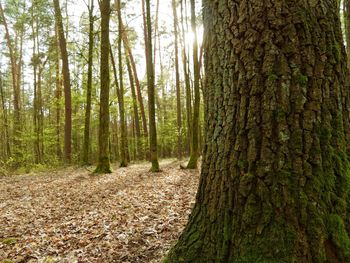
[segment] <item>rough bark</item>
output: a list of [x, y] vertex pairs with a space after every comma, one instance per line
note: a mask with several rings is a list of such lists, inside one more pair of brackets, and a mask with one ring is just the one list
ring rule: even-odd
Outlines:
[[156, 172], [160, 171], [159, 166], [158, 158], [157, 141], [157, 134], [155, 118], [155, 81], [153, 60], [152, 43], [151, 13], [150, 10], [150, 0], [146, 0], [146, 22], [145, 26], [147, 29], [147, 33], [146, 52], [147, 75], [148, 95], [149, 117], [149, 122], [150, 144], [149, 142], [150, 148], [150, 159], [152, 164], [151, 171]]
[[65, 161], [69, 163], [71, 161], [72, 141], [72, 114], [71, 91], [70, 74], [68, 57], [66, 39], [63, 26], [61, 10], [59, 4], [59, 0], [53, 0], [55, 13], [55, 18], [58, 31], [59, 42], [60, 48], [60, 52], [62, 61], [63, 83], [64, 89], [65, 111], [65, 117], [64, 140], [64, 155]]
[[85, 119], [84, 132], [83, 155], [83, 164], [89, 164], [90, 162], [89, 158], [90, 140], [90, 130], [92, 99], [92, 71], [94, 40], [94, 20], [93, 11], [94, 9], [93, 0], [89, 1], [89, 40], [88, 63], [88, 67], [86, 95], [86, 100]]
[[109, 93], [110, 87], [109, 64], [109, 54], [110, 50], [109, 33], [110, 9], [110, 0], [102, 0], [100, 4], [101, 16], [101, 43], [100, 50], [100, 81], [101, 85], [100, 90], [100, 112], [99, 135], [99, 158], [97, 167], [95, 171], [97, 173], [110, 173], [111, 171], [110, 165], [109, 146], [109, 122], [110, 118], [109, 109]]
[[198, 49], [196, 23], [195, 0], [191, 0], [191, 23], [192, 31], [194, 35], [193, 46], [193, 61], [194, 83], [194, 99], [192, 131], [191, 152], [190, 159], [187, 165], [187, 169], [196, 169], [199, 156], [199, 131], [200, 97], [200, 73], [198, 55]]
[[205, 35], [205, 143], [201, 177], [195, 205], [186, 228], [164, 262], [318, 262], [350, 262], [349, 211], [350, 167], [349, 158], [349, 87], [347, 81], [346, 55], [342, 40], [339, 16], [336, 1], [258, 0], [247, 1], [233, 0], [205, 1], [203, 3]]

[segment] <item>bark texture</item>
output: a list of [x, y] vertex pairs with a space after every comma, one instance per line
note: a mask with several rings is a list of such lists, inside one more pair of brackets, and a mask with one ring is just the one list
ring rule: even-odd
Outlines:
[[186, 228], [164, 262], [350, 262], [349, 213], [350, 166], [348, 158], [349, 134], [349, 89], [346, 79], [346, 56], [342, 38], [337, 1], [319, 0], [250, 0], [221, 0], [215, 1], [203, 0], [205, 35], [205, 144], [200, 185], [195, 205]]
[[88, 66], [86, 98], [86, 104], [85, 119], [84, 132], [83, 155], [83, 164], [90, 164], [89, 158], [90, 140], [90, 129], [92, 101], [92, 80], [93, 54], [94, 42], [93, 44], [94, 38], [94, 17], [93, 13], [94, 7], [94, 0], [90, 1], [88, 6], [89, 14], [89, 41], [88, 62]]
[[152, 164], [151, 171], [154, 172], [158, 172], [160, 171], [158, 159], [157, 138], [157, 134], [155, 116], [155, 81], [153, 59], [152, 38], [151, 19], [150, 4], [150, 0], [146, 0], [146, 16], [147, 24], [144, 25], [147, 29], [147, 33], [146, 49], [147, 78], [148, 92], [149, 119], [150, 147], [150, 159]]
[[110, 173], [111, 171], [110, 165], [109, 146], [109, 123], [110, 119], [109, 110], [109, 94], [110, 86], [109, 63], [109, 54], [110, 50], [109, 37], [110, 6], [110, 0], [104, 0], [100, 2], [101, 18], [101, 50], [100, 61], [101, 59], [100, 68], [101, 81], [100, 100], [100, 113], [99, 136], [99, 158], [98, 165], [95, 171], [97, 173]]
[[191, 0], [191, 21], [192, 31], [194, 35], [193, 46], [193, 60], [194, 82], [194, 99], [193, 116], [192, 131], [191, 152], [190, 159], [187, 165], [187, 169], [196, 169], [199, 156], [200, 155], [199, 150], [199, 125], [200, 103], [200, 72], [198, 54], [198, 49], [196, 23], [196, 17], [195, 0]]
[[65, 117], [64, 140], [64, 153], [65, 161], [69, 162], [71, 161], [72, 143], [72, 112], [71, 91], [70, 74], [67, 48], [66, 39], [64, 32], [63, 24], [62, 19], [61, 8], [60, 10], [59, 0], [53, 0], [55, 13], [55, 18], [58, 31], [59, 43], [61, 55], [62, 62], [63, 82], [64, 89], [65, 111]]

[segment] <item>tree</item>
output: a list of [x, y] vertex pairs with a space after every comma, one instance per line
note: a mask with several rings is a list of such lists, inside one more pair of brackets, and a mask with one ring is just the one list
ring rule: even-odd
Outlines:
[[64, 89], [65, 111], [65, 117], [64, 140], [64, 156], [66, 161], [69, 162], [71, 161], [72, 141], [72, 112], [71, 91], [71, 87], [69, 66], [69, 62], [68, 57], [66, 40], [63, 26], [62, 17], [59, 0], [53, 0], [55, 13], [55, 18], [58, 31], [59, 42], [62, 62], [63, 82]]
[[8, 24], [2, 6], [0, 2], [0, 16], [5, 29], [5, 34], [6, 44], [8, 48], [9, 52], [11, 69], [12, 85], [13, 89], [13, 103], [14, 107], [13, 122], [13, 138], [14, 146], [12, 151], [16, 159], [16, 166], [20, 166], [19, 165], [23, 156], [22, 147], [21, 137], [22, 133], [21, 116], [21, 82], [20, 84], [21, 76], [22, 56], [22, 52], [23, 34], [24, 28], [23, 24], [16, 25], [20, 30], [19, 35], [20, 41], [19, 46], [19, 53], [16, 45], [17, 41], [14, 42], [11, 36]]
[[336, 1], [298, 1], [294, 0], [248, 1], [205, 0], [203, 4], [205, 36], [205, 141], [201, 178], [195, 205], [186, 228], [164, 262], [350, 262], [349, 213], [350, 168], [349, 157], [349, 90], [346, 81], [347, 69], [338, 9]]
[[172, 4], [174, 25], [174, 33], [175, 55], [175, 72], [176, 90], [177, 112], [177, 139], [178, 143], [177, 148], [178, 154], [178, 158], [181, 159], [182, 155], [182, 126], [181, 105], [181, 98], [180, 77], [179, 68], [178, 47], [178, 21], [177, 12], [176, 7], [177, 9], [176, 1], [172, 0]]
[[152, 37], [151, 13], [150, 10], [150, 0], [146, 0], [146, 22], [145, 26], [147, 30], [147, 38], [146, 45], [146, 55], [147, 75], [148, 95], [149, 117], [150, 149], [150, 157], [152, 165], [151, 170], [152, 172], [156, 172], [160, 171], [159, 166], [158, 158], [157, 141], [157, 134], [155, 118], [155, 81], [153, 60]]
[[95, 171], [97, 173], [110, 173], [111, 171], [110, 165], [109, 148], [109, 124], [110, 120], [109, 111], [109, 91], [110, 87], [109, 66], [109, 54], [110, 50], [109, 33], [110, 11], [110, 0], [102, 0], [100, 4], [101, 16], [101, 39], [100, 72], [101, 76], [100, 105], [100, 113], [99, 136], [99, 158], [97, 167]]
[[94, 34], [94, 17], [93, 13], [94, 7], [94, 0], [90, 0], [88, 5], [89, 17], [89, 40], [88, 63], [88, 71], [87, 82], [86, 101], [85, 124], [84, 129], [84, 133], [83, 156], [83, 164], [89, 164], [89, 159], [90, 137], [90, 131], [91, 113], [92, 91], [92, 67], [93, 62]]
[[198, 47], [196, 23], [195, 0], [191, 0], [191, 22], [192, 30], [194, 35], [193, 46], [193, 59], [194, 81], [194, 102], [192, 130], [192, 138], [191, 145], [192, 143], [190, 159], [187, 165], [187, 169], [197, 169], [197, 163], [199, 156], [199, 122], [200, 100], [200, 72], [198, 56]]
[[118, 29], [119, 33], [118, 38], [118, 54], [119, 76], [119, 94], [118, 99], [119, 97], [120, 115], [121, 137], [121, 158], [120, 167], [127, 167], [128, 163], [128, 151], [127, 132], [125, 116], [124, 95], [123, 69], [122, 45], [122, 37], [124, 28], [122, 23], [121, 6], [120, 0], [117, 0], [116, 3], [117, 3], [118, 23]]

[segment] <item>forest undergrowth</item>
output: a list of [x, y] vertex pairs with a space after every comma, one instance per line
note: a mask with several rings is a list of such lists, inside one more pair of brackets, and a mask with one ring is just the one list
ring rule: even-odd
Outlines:
[[131, 165], [127, 168], [114, 168], [113, 174], [101, 175], [92, 175], [93, 168], [68, 168], [60, 171], [25, 175], [4, 176], [0, 177], [0, 262], [51, 262], [159, 262], [170, 247], [177, 239], [183, 228], [193, 205], [199, 178], [199, 172], [179, 169], [179, 162], [172, 160], [165, 160], [161, 162], [162, 172], [153, 174], [149, 172], [149, 163]]

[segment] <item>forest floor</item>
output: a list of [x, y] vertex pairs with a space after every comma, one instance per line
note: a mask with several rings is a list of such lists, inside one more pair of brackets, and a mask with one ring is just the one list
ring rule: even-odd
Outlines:
[[91, 175], [92, 168], [69, 168], [59, 171], [46, 173], [0, 177], [0, 262], [45, 262], [49, 263], [58, 262], [159, 262], [178, 237], [187, 221], [190, 212], [193, 205], [199, 177], [198, 171], [180, 170], [178, 161], [170, 160], [161, 161], [162, 172], [154, 174], [148, 172], [150, 165], [146, 163], [132, 165], [127, 168], [115, 168], [113, 174], [101, 175]]

